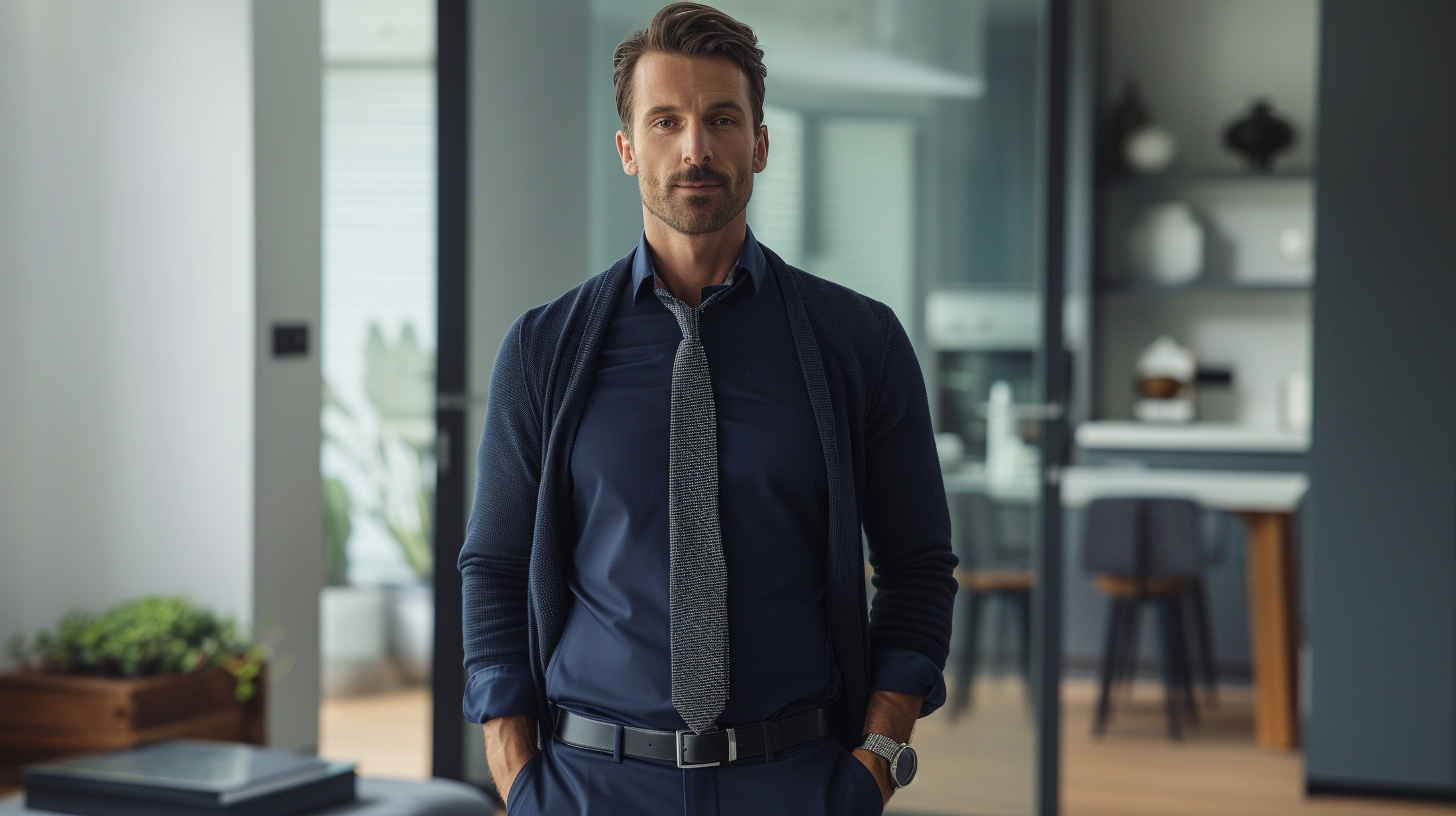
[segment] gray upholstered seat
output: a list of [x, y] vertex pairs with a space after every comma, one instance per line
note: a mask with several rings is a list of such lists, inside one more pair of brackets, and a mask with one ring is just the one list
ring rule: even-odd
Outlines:
[[[440, 778], [424, 782], [359, 777], [358, 782], [358, 800], [350, 804], [313, 812], [317, 816], [491, 816], [496, 810], [484, 794], [469, 785]], [[22, 795], [16, 795], [0, 800], [0, 816], [35, 816], [51, 812], [25, 809]]]

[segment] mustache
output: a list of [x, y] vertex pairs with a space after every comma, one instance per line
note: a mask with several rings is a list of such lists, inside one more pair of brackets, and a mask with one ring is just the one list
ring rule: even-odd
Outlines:
[[685, 170], [671, 175], [668, 179], [668, 186], [674, 186], [684, 183], [697, 183], [712, 182], [727, 188], [731, 186], [731, 178], [725, 173], [700, 165], [694, 165]]

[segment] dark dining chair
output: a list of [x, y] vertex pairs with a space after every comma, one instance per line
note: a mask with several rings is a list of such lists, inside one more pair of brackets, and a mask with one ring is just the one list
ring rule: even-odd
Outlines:
[[1030, 562], [1030, 540], [1013, 540], [1006, 532], [1002, 517], [1002, 507], [991, 497], [977, 493], [958, 496], [955, 545], [961, 566], [954, 570], [960, 592], [965, 594], [962, 619], [956, 628], [957, 652], [949, 715], [955, 720], [973, 705], [973, 689], [983, 647], [979, 637], [983, 619], [994, 603], [1013, 620], [1018, 646], [1018, 666], [1024, 678], [1030, 678], [1031, 594], [1034, 582]]
[[[1140, 619], [1145, 606], [1154, 609], [1159, 625], [1159, 646], [1168, 734], [1173, 739], [1182, 739], [1184, 719], [1194, 724], [1198, 715], [1191, 668], [1190, 638], [1198, 643], [1198, 663], [1210, 698], [1216, 690], [1216, 669], [1203, 580], [1203, 552], [1200, 521], [1202, 509], [1197, 503], [1182, 499], [1129, 497], [1094, 500], [1086, 509], [1083, 545], [1084, 566], [1094, 577], [1094, 583], [1110, 600], [1100, 667], [1098, 699], [1093, 726], [1094, 734], [1103, 734], [1110, 716], [1114, 686], [1131, 681], [1136, 670]], [[1184, 617], [1185, 610], [1191, 612], [1192, 621]]]

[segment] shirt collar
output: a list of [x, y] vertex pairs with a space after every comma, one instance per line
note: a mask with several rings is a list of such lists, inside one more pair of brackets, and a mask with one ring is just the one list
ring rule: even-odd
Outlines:
[[[738, 258], [727, 282], [731, 283], [736, 281], [739, 272], [746, 272], [755, 294], [761, 289], [763, 276], [767, 268], [766, 258], [751, 229], [746, 228], [744, 241]], [[650, 295], [655, 285], [655, 274], [644, 230], [641, 236], [633, 259], [631, 283], [633, 287], [634, 299], [640, 300]]]

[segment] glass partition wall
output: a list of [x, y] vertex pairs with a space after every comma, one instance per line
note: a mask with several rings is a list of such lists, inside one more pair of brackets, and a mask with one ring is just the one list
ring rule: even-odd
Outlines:
[[324, 69], [324, 250], [321, 358], [324, 377], [322, 470], [327, 550], [327, 584], [320, 599], [323, 697], [320, 749], [326, 755], [359, 763], [362, 774], [424, 778], [429, 775], [429, 723], [433, 622], [431, 527], [435, 475], [434, 375], [436, 346], [434, 5], [426, 0], [328, 0], [322, 4]]
[[[893, 799], [889, 813], [1000, 816], [1055, 812], [1055, 710], [1040, 706], [1048, 668], [1050, 605], [1044, 591], [1056, 536], [1040, 454], [1060, 412], [1048, 407], [1046, 335], [1059, 329], [1061, 292], [1044, 286], [1048, 224], [1048, 85], [1050, 0], [723, 0], [717, 5], [756, 28], [766, 53], [770, 161], [756, 180], [748, 220], [758, 239], [794, 265], [883, 301], [895, 311], [918, 349], [935, 423], [961, 566], [952, 652], [946, 673], [950, 701], [916, 728], [921, 776]], [[554, 296], [632, 251], [642, 228], [637, 180], [622, 173], [612, 136], [620, 126], [613, 99], [610, 55], [624, 36], [645, 23], [661, 4], [650, 0], [569, 0], [547, 26], [503, 4], [471, 4], [469, 178], [469, 418], [462, 455], [478, 441], [483, 415], [479, 411], [499, 338], [517, 314]], [[466, 729], [465, 777], [485, 781], [477, 728]], [[549, 129], [559, 124], [588, 135], [581, 154]], [[512, 80], [532, 85], [530, 98], [502, 91]], [[559, 191], [578, 189], [585, 177], [585, 208]], [[531, 260], [529, 278], [514, 274], [511, 259]], [[550, 225], [521, 220], [527, 212], [551, 213]], [[512, 132], [509, 121], [533, 121], [526, 137]], [[586, 75], [584, 96], [571, 71]], [[515, 163], [536, 163], [522, 175]]]
[[[962, 570], [951, 659], [946, 674], [950, 702], [916, 728], [922, 770], [915, 784], [894, 796], [889, 812], [1019, 816], [1036, 810], [1036, 720], [1029, 692], [1034, 572], [1041, 531], [1037, 412], [1027, 407], [1040, 404], [1042, 271], [1044, 2], [1033, 0], [722, 0], [717, 6], [753, 26], [761, 39], [768, 70], [765, 115], [770, 138], [769, 165], [755, 180], [748, 222], [759, 240], [794, 265], [891, 305], [918, 348], [935, 416]], [[636, 179], [624, 175], [609, 136], [619, 127], [611, 86], [611, 51], [628, 32], [643, 25], [661, 4], [646, 0], [593, 0], [591, 131], [593, 268], [604, 268], [631, 249], [642, 227]]]

